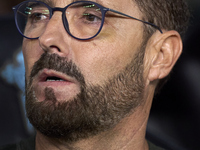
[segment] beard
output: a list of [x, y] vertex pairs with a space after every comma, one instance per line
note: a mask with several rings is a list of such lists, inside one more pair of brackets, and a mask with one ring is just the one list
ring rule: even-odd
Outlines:
[[[143, 62], [144, 52], [140, 51], [135, 57], [130, 64], [129, 64], [122, 70], [119, 73], [108, 80], [102, 85], [87, 85], [83, 76], [78, 68], [72, 61], [68, 62], [66, 59], [55, 54], [44, 53], [38, 61], [34, 64], [28, 83], [26, 78], [26, 108], [27, 116], [34, 127], [45, 136], [67, 142], [76, 142], [76, 141], [94, 136], [100, 133], [114, 128], [121, 120], [135, 111], [135, 109], [143, 103], [144, 84], [143, 77]], [[45, 100], [41, 102], [37, 101], [34, 90], [32, 86], [32, 82], [37, 73], [45, 68], [52, 69], [64, 73], [69, 76], [74, 77], [80, 84], [80, 92], [73, 99], [65, 101], [57, 101], [53, 89], [49, 88], [45, 88]]]

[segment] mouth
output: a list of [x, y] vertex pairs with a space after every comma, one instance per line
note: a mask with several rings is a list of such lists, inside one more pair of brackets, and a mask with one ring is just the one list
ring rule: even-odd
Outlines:
[[57, 100], [60, 101], [65, 100], [63, 101], [69, 100], [73, 98], [79, 93], [80, 93], [80, 84], [75, 78], [65, 74], [64, 73], [55, 71], [56, 70], [42, 69], [33, 79], [32, 86], [38, 101], [42, 101], [45, 100], [46, 96], [45, 90], [48, 88], [52, 90], [53, 90], [54, 93]]
[[40, 71], [39, 72], [36, 76], [33, 77], [33, 78], [31, 87], [35, 94], [36, 99], [39, 101], [43, 101], [47, 98], [48, 98], [49, 94], [51, 95], [51, 93], [47, 93], [46, 92], [47, 89], [51, 89], [56, 98], [56, 100], [61, 101], [67, 101], [73, 99], [79, 92], [80, 94], [80, 84], [77, 79], [61, 72], [58, 72], [54, 70], [44, 69]]
[[52, 70], [45, 69], [41, 71], [38, 75], [37, 77], [36, 75], [36, 82], [42, 83], [46, 82], [44, 83], [55, 82], [62, 82], [73, 83], [78, 82], [75, 79], [60, 72], [57, 72], [53, 70]]
[[50, 82], [61, 81], [59, 82], [64, 81], [66, 81], [64, 79], [54, 76], [49, 76], [51, 77], [46, 77], [45, 82]]

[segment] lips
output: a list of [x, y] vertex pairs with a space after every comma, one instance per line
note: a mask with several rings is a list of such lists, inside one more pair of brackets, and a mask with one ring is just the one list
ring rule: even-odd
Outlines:
[[68, 76], [62, 73], [51, 70], [45, 69], [39, 72], [39, 73], [36, 77], [36, 82], [75, 82], [75, 79]]
[[38, 101], [43, 101], [47, 95], [49, 93], [45, 93], [45, 92], [47, 88], [52, 90], [53, 91], [55, 96], [58, 101], [63, 101], [69, 100], [73, 98], [79, 93], [80, 93], [80, 83], [73, 77], [67, 75], [63, 73], [52, 70], [47, 69], [43, 69], [33, 78], [32, 85], [33, 89], [35, 92], [35, 96], [36, 96]]

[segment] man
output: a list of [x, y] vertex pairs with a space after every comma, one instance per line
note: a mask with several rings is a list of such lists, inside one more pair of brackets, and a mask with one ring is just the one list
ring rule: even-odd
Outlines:
[[19, 32], [25, 37], [23, 43], [23, 50], [26, 72], [26, 105], [27, 115], [30, 121], [36, 129], [36, 137], [3, 149], [21, 149], [54, 150], [60, 149], [65, 150], [71, 149], [90, 150], [137, 150], [160, 149], [152, 145], [145, 140], [146, 127], [153, 97], [156, 89], [161, 84], [161, 80], [167, 77], [180, 55], [182, 50], [182, 42], [180, 34], [183, 35], [187, 25], [189, 13], [186, 4], [181, 0], [153, 0], [149, 1], [143, 0], [121, 0], [91, 1], [49, 0], [36, 1], [34, 0], [28, 0], [14, 7], [16, 21]]

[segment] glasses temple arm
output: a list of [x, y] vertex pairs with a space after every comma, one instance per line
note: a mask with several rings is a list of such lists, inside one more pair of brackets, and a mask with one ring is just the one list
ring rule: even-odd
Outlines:
[[24, 16], [28, 16], [27, 15], [21, 12], [14, 7], [12, 9], [16, 12], [14, 13], [18, 13]]
[[152, 26], [157, 29], [162, 33], [164, 33], [162, 31], [159, 27], [152, 23], [141, 20], [128, 15], [118, 11], [111, 9], [107, 10], [121, 15], [122, 15], [133, 19], [144, 23]]

